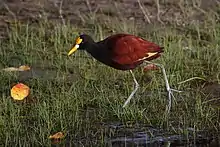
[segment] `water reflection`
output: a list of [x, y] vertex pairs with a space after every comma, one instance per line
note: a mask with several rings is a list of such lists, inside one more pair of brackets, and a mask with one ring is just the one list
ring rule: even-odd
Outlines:
[[192, 146], [201, 147], [205, 146], [210, 147], [219, 147], [220, 145], [218, 141], [218, 138], [212, 135], [207, 135], [207, 132], [203, 131], [196, 131], [192, 128], [186, 129], [187, 133], [186, 135], [182, 134], [171, 134], [170, 132], [155, 128], [151, 127], [143, 127], [142, 129], [146, 130], [144, 131], [134, 131], [137, 129], [131, 129], [121, 126], [113, 126], [112, 124], [108, 126], [115, 129], [118, 129], [117, 134], [110, 138], [109, 138], [108, 142], [108, 146], [113, 147], [146, 147], [151, 146], [155, 147], [168, 146], [176, 147], [174, 146]]

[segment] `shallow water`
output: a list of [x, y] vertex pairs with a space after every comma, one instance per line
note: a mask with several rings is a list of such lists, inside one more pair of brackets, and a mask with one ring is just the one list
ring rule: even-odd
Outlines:
[[[192, 128], [188, 128], [187, 131], [188, 131], [188, 135], [179, 134], [171, 133], [162, 129], [158, 129], [153, 127], [146, 126], [141, 128], [127, 128], [123, 126], [124, 125], [118, 126], [111, 125], [108, 127], [113, 127], [114, 129], [118, 129], [118, 134], [110, 138], [109, 139], [107, 145], [113, 147], [119, 147], [124, 146], [128, 147], [132, 146], [139, 147], [154, 146], [158, 147], [163, 146], [195, 146], [197, 147], [204, 146], [219, 147], [220, 145], [218, 139], [218, 137], [210, 135], [209, 134], [208, 136], [206, 131], [196, 131]], [[141, 130], [141, 129], [146, 131], [138, 131]]]

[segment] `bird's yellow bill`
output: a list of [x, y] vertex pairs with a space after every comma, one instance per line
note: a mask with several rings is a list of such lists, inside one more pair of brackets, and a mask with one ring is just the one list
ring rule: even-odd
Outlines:
[[69, 56], [75, 52], [79, 47], [79, 45], [82, 41], [83, 40], [79, 37], [76, 39], [75, 46], [69, 51], [68, 56]]
[[69, 56], [72, 54], [78, 49], [79, 45], [76, 44], [69, 52], [68, 55]]

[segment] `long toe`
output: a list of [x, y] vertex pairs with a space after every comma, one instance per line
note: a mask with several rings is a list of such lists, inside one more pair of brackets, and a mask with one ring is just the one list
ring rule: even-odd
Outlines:
[[166, 91], [168, 91], [168, 98], [167, 111], [169, 113], [172, 105], [172, 101], [176, 99], [173, 93], [174, 92], [178, 92], [179, 93], [184, 91], [182, 91], [174, 89], [170, 88]]

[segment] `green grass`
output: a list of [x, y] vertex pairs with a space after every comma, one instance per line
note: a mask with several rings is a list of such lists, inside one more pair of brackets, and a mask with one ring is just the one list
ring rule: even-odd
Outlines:
[[[68, 137], [67, 142], [74, 144], [80, 144], [80, 140], [85, 145], [97, 144], [101, 146], [105, 144], [105, 138], [115, 134], [102, 126], [101, 123], [120, 122], [127, 124], [140, 123], [164, 128], [175, 132], [177, 127], [184, 129], [191, 127], [197, 130], [210, 130], [215, 132], [219, 131], [220, 118], [219, 107], [207, 102], [209, 99], [201, 90], [203, 83], [216, 81], [220, 83], [220, 50], [219, 46], [220, 36], [220, 25], [208, 20], [207, 24], [199, 25], [200, 24], [186, 26], [183, 30], [176, 26], [162, 26], [153, 28], [148, 32], [139, 31], [133, 24], [127, 27], [125, 21], [122, 26], [117, 27], [117, 22], [112, 22], [108, 29], [101, 25], [95, 25], [91, 23], [87, 30], [68, 24], [65, 26], [62, 25], [42, 22], [38, 27], [27, 25], [18, 24], [13, 27], [9, 33], [9, 39], [0, 42], [1, 46], [0, 55], [0, 68], [12, 66], [28, 65], [43, 73], [38, 77], [20, 79], [20, 74], [0, 71], [0, 79], [1, 83], [0, 90], [1, 95], [0, 106], [0, 144], [7, 146], [50, 146], [51, 142], [48, 138], [49, 135], [59, 131], [63, 131], [67, 133]], [[162, 57], [154, 61], [165, 66], [171, 87], [176, 89], [183, 90], [183, 93], [174, 93], [176, 98], [174, 102], [168, 118], [165, 114], [167, 100], [164, 80], [160, 71], [143, 72], [141, 67], [137, 68], [134, 72], [141, 86], [135, 96], [126, 108], [121, 107], [132, 90], [133, 82], [129, 72], [115, 70], [100, 63], [91, 58], [86, 52], [78, 52], [74, 55], [68, 58], [67, 53], [72, 46], [76, 35], [82, 30], [92, 35], [96, 41], [109, 35], [108, 30], [112, 30], [115, 32], [123, 32], [135, 34], [161, 45], [165, 47], [165, 51]], [[31, 86], [31, 96], [34, 102], [26, 103], [13, 101], [10, 96], [10, 89], [13, 84], [19, 81]], [[205, 78], [205, 81], [197, 79], [182, 82], [193, 77]]]

